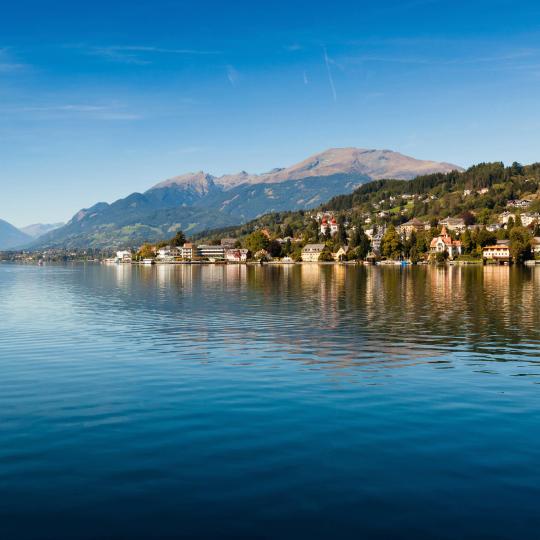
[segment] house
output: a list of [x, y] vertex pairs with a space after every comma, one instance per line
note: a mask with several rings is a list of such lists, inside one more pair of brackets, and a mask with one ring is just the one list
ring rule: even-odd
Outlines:
[[462, 243], [458, 240], [453, 240], [448, 233], [446, 228], [444, 225], [440, 235], [433, 238], [430, 245], [430, 254], [435, 255], [441, 253], [447, 253], [449, 258], [452, 259], [462, 253]]
[[540, 214], [538, 213], [526, 212], [520, 215], [521, 220], [523, 227], [527, 227], [536, 222], [540, 222]]
[[372, 252], [376, 255], [380, 255], [380, 248], [383, 237], [386, 231], [386, 227], [380, 227], [375, 233], [375, 229], [369, 229], [365, 231], [366, 236], [367, 236], [371, 243]]
[[210, 259], [211, 260], [225, 260], [225, 248], [220, 245], [198, 245], [197, 248], [198, 253], [201, 257]]
[[500, 262], [508, 262], [511, 260], [510, 253], [510, 246], [502, 244], [496, 244], [498, 245], [488, 246], [482, 248], [483, 258], [489, 260]]
[[332, 254], [334, 258], [335, 261], [342, 261], [347, 259], [347, 257], [349, 250], [349, 246], [341, 246], [337, 252]]
[[[399, 226], [398, 230], [402, 236], [404, 236], [407, 240], [411, 235], [414, 232], [424, 231], [426, 229], [426, 224], [418, 219], [414, 218]], [[428, 223], [427, 228], [430, 228]]]
[[125, 250], [123, 251], [117, 251], [116, 254], [115, 261], [121, 263], [131, 263], [132, 261], [132, 255], [131, 251]]
[[498, 219], [500, 224], [505, 225], [507, 225], [511, 217], [515, 222], [515, 214], [509, 211], [505, 211], [500, 214]]
[[330, 235], [333, 235], [337, 233], [339, 227], [334, 217], [331, 217], [329, 220], [325, 215], [322, 219], [320, 229], [321, 234], [326, 234], [328, 228]]
[[317, 262], [321, 253], [325, 250], [325, 244], [307, 244], [302, 250], [301, 257], [303, 262]]
[[531, 204], [532, 200], [530, 199], [524, 198], [526, 199], [514, 200], [510, 200], [506, 203], [508, 207], [519, 208], [526, 208]]
[[240, 263], [248, 261], [249, 251], [246, 249], [228, 249], [225, 253], [225, 258], [227, 262], [232, 263]]
[[168, 246], [161, 247], [157, 251], [156, 259], [162, 261], [172, 261], [176, 258], [181, 257], [181, 248]]
[[165, 246], [158, 249], [156, 255], [156, 259], [161, 261], [172, 260], [173, 257], [172, 257], [170, 253], [171, 249], [171, 246]]
[[448, 217], [440, 221], [439, 224], [446, 228], [447, 230], [454, 231], [461, 233], [461, 232], [465, 231], [466, 227], [464, 220], [461, 218], [456, 218]]

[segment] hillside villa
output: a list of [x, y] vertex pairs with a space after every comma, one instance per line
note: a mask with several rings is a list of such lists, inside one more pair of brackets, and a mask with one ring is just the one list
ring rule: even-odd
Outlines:
[[464, 232], [467, 227], [463, 219], [461, 218], [457, 218], [447, 217], [446, 219], [440, 220], [439, 225], [444, 226], [447, 230], [454, 231], [460, 233]]
[[339, 227], [335, 218], [336, 217], [332, 217], [329, 219], [325, 216], [323, 216], [321, 221], [320, 230], [321, 234], [326, 234], [328, 228], [330, 235], [333, 235], [337, 233]]
[[453, 259], [462, 253], [462, 246], [461, 241], [452, 239], [447, 231], [446, 226], [443, 226], [441, 234], [433, 238], [430, 245], [430, 255], [436, 255], [440, 253], [447, 253], [449, 259]]
[[414, 218], [403, 224], [398, 227], [398, 232], [402, 235], [408, 240], [414, 231], [415, 233], [426, 230], [429, 230], [430, 226], [429, 222], [424, 222], [416, 218]]

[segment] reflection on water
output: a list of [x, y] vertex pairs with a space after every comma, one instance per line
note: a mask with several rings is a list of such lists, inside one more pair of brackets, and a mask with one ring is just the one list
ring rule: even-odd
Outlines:
[[290, 266], [50, 266], [44, 268], [0, 265], [0, 494], [0, 536], [25, 538], [118, 537], [326, 537], [334, 535], [405, 538], [530, 538], [540, 524], [537, 508], [540, 497], [539, 420], [540, 268], [476, 267], [434, 267], [394, 268], [312, 265]]

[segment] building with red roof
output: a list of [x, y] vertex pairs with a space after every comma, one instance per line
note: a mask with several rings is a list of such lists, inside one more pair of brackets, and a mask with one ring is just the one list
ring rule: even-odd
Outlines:
[[441, 234], [433, 238], [430, 244], [430, 255], [436, 255], [440, 253], [447, 253], [450, 260], [454, 258], [462, 253], [462, 245], [461, 241], [457, 240], [453, 240], [450, 235], [449, 235], [445, 226], [443, 226]]

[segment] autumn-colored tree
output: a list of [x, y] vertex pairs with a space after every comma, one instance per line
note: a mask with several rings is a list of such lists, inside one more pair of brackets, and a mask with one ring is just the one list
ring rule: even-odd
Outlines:
[[401, 257], [403, 248], [402, 244], [401, 239], [394, 226], [390, 225], [386, 231], [381, 241], [381, 254], [385, 257], [393, 259], [397, 259]]

